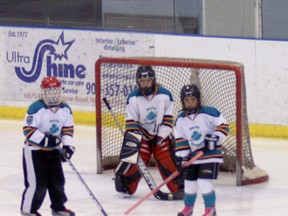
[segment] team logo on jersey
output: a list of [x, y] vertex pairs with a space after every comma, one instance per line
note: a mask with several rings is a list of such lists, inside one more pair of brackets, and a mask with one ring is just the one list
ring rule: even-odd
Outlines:
[[150, 112], [149, 112], [146, 118], [151, 121], [152, 120], [156, 118], [157, 114], [152, 111]]
[[31, 125], [33, 122], [33, 116], [29, 116], [31, 115], [27, 116], [26, 121], [27, 125]]
[[199, 131], [193, 131], [192, 136], [191, 137], [193, 141], [197, 141], [200, 140], [201, 136], [202, 136], [200, 132], [199, 134]]
[[50, 133], [55, 135], [55, 133], [56, 135], [59, 130], [59, 126], [57, 124], [53, 123], [51, 126], [50, 130], [49, 128]]
[[147, 111], [146, 119], [144, 120], [146, 124], [151, 124], [156, 122], [157, 114], [157, 110], [156, 108], [152, 106], [153, 107], [150, 107], [146, 109]]
[[194, 130], [192, 133], [191, 138], [192, 142], [191, 142], [193, 146], [200, 146], [202, 143], [201, 139], [202, 135], [198, 130]]

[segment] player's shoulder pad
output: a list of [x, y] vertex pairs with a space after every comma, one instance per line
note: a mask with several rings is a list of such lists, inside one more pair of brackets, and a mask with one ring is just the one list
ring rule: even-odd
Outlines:
[[129, 100], [133, 97], [137, 97], [142, 95], [140, 90], [138, 89], [137, 89], [133, 91], [128, 95], [127, 99], [126, 104], [129, 104]]
[[181, 110], [182, 111], [179, 111], [177, 115], [177, 119], [183, 118], [187, 117], [186, 116], [185, 112]]
[[182, 121], [180, 120], [186, 117], [185, 112], [181, 110], [181, 111], [178, 112], [176, 119], [174, 122], [174, 126], [175, 126], [180, 122], [178, 121]]
[[159, 85], [158, 88], [157, 94], [164, 94], [168, 96], [169, 96], [170, 100], [170, 101], [174, 101], [173, 98], [173, 97], [170, 91], [163, 87]]
[[30, 115], [37, 113], [40, 109], [44, 108], [44, 109], [48, 108], [42, 100], [38, 100], [34, 102], [29, 106], [27, 113]]
[[71, 114], [72, 114], [72, 110], [68, 104], [64, 102], [62, 102], [59, 106], [59, 108], [68, 108]]
[[205, 106], [201, 107], [201, 108], [199, 113], [202, 113], [210, 115], [214, 117], [219, 117], [220, 115], [220, 113], [216, 108], [212, 107]]

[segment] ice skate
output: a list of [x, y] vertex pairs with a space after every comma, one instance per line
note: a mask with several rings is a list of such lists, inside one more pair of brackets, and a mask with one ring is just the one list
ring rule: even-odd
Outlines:
[[130, 194], [123, 192], [117, 192], [117, 195], [122, 198], [129, 198], [132, 196]]
[[183, 210], [177, 214], [179, 215], [177, 216], [192, 216], [193, 210], [193, 206], [185, 206]]
[[56, 211], [52, 210], [52, 215], [55, 216], [75, 216], [75, 213], [73, 211], [67, 209], [60, 211]]
[[211, 207], [209, 208], [205, 208], [205, 214], [204, 212], [203, 216], [218, 216], [216, 215], [216, 211], [215, 207]]
[[37, 212], [35, 213], [31, 213], [23, 212], [22, 210], [21, 215], [24, 216], [43, 216], [41, 214]]

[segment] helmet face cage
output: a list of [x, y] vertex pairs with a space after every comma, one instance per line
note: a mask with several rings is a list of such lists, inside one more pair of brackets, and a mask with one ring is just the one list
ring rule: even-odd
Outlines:
[[[198, 109], [201, 105], [201, 96], [199, 88], [194, 84], [188, 84], [190, 85], [185, 85], [183, 86], [181, 91], [180, 98], [182, 103], [182, 107], [184, 111], [188, 111], [192, 112], [196, 110], [194, 109]], [[187, 96], [193, 96], [197, 98], [198, 102], [198, 107], [193, 109], [187, 109], [184, 104], [184, 98]]]
[[[141, 66], [137, 69], [136, 78], [136, 82], [141, 92], [142, 92], [146, 95], [150, 95], [151, 94], [155, 91], [156, 85], [156, 81], [155, 72], [152, 68], [151, 66]], [[152, 87], [141, 87], [140, 82], [139, 84], [139, 79], [141, 79], [142, 78], [152, 78]]]
[[41, 95], [44, 102], [47, 106], [57, 106], [61, 103], [62, 99], [61, 83], [54, 77], [46, 77], [42, 80], [41, 87]]
[[42, 98], [45, 104], [49, 106], [58, 106], [61, 102], [62, 99], [61, 88], [51, 88], [47, 89], [42, 89], [41, 92]]

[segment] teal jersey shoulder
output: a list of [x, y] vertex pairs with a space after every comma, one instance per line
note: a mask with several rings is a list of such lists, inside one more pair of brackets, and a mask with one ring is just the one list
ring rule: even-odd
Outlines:
[[[157, 89], [156, 95], [159, 94], [157, 95], [162, 94], [164, 94], [168, 96], [169, 96], [170, 100], [170, 101], [174, 101], [173, 98], [173, 97], [170, 91], [165, 88], [161, 86], [158, 86], [158, 91]], [[142, 92], [138, 89], [137, 89], [133, 91], [128, 95], [127, 99], [126, 104], [129, 104], [129, 100], [132, 96], [133, 97], [143, 96]]]
[[177, 116], [177, 120], [179, 118], [183, 118], [187, 115], [186, 114], [184, 111], [180, 111]]
[[65, 108], [65, 107], [69, 109], [69, 110], [72, 115], [72, 110], [68, 104], [64, 102], [62, 102], [59, 107], [60, 108]]
[[30, 115], [37, 113], [39, 110], [43, 108], [46, 109], [48, 108], [42, 100], [38, 100], [36, 101], [29, 106], [27, 113]]
[[[199, 112], [199, 114], [206, 114], [214, 117], [218, 117], [220, 116], [220, 112], [215, 108], [214, 107], [202, 106]], [[180, 111], [177, 116], [177, 119], [181, 118], [185, 118], [186, 116], [186, 112], [182, 111]]]
[[170, 101], [174, 101], [173, 98], [173, 97], [170, 91], [165, 88], [161, 86], [159, 86], [157, 93], [158, 94], [164, 94], [169, 96], [170, 100]]
[[141, 91], [138, 89], [137, 89], [133, 91], [128, 95], [127, 99], [126, 104], [129, 104], [129, 99], [132, 97], [136, 96], [137, 97], [142, 95]]
[[[29, 106], [27, 113], [30, 115], [32, 115], [36, 113], [41, 109], [43, 108], [45, 109], [49, 109], [49, 108], [42, 100], [38, 100], [36, 101]], [[65, 108], [65, 107], [69, 109], [71, 114], [72, 114], [72, 110], [71, 109], [67, 103], [62, 102], [59, 106], [59, 108]]]
[[220, 113], [216, 108], [212, 107], [205, 106], [201, 107], [201, 108], [199, 113], [203, 113], [214, 117], [219, 117], [220, 115]]

